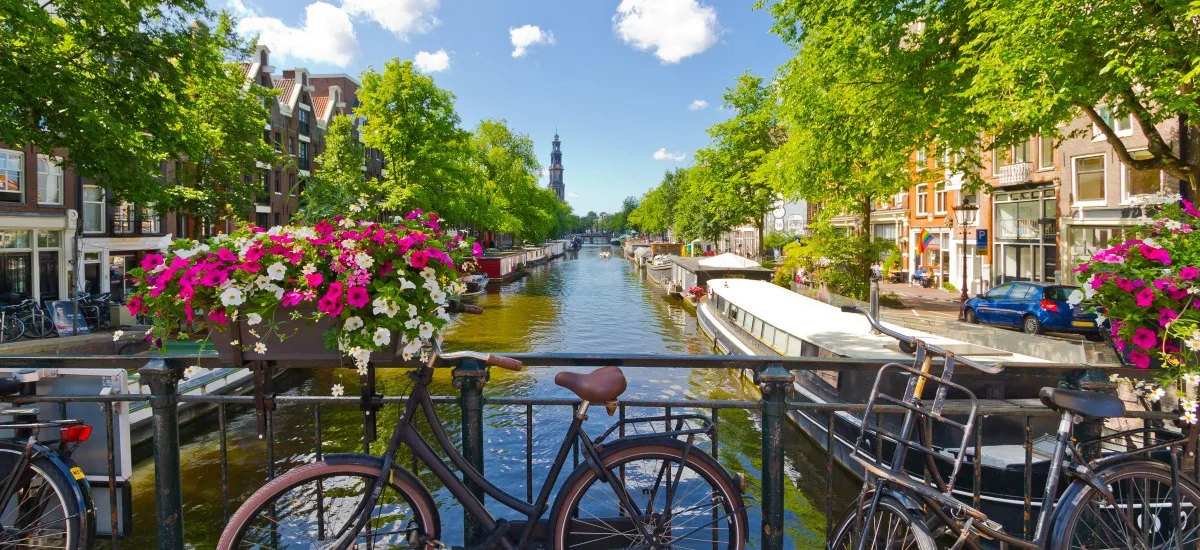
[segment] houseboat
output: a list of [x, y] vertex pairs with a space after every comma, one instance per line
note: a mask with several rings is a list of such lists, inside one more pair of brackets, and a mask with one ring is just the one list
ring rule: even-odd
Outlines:
[[459, 298], [463, 300], [471, 301], [475, 299], [486, 292], [486, 288], [489, 280], [488, 276], [484, 273], [476, 273], [463, 276], [459, 280], [464, 284], [465, 288]]
[[771, 281], [774, 271], [762, 267], [756, 262], [731, 253], [725, 253], [714, 257], [699, 257], [673, 258], [668, 285], [673, 294], [682, 294], [697, 286], [705, 288], [710, 279], [733, 278]]
[[523, 247], [525, 262], [525, 266], [530, 267], [542, 264], [549, 260], [549, 256], [544, 245], [527, 245]]
[[547, 254], [551, 259], [560, 257], [565, 253], [569, 246], [568, 241], [562, 240], [554, 240], [546, 242]]
[[660, 254], [650, 259], [646, 266], [646, 270], [650, 277], [655, 283], [664, 287], [668, 285], [673, 264], [673, 260], [678, 258], [676, 256], [664, 254]]
[[[707, 281], [708, 299], [697, 308], [698, 324], [720, 352], [727, 354], [875, 358], [911, 363], [914, 357], [900, 350], [897, 341], [887, 336], [871, 334], [867, 319], [764, 281], [741, 279], [715, 279]], [[983, 433], [981, 492], [983, 510], [1012, 532], [1021, 532], [1024, 507], [1026, 417], [980, 417], [978, 427]], [[831, 371], [796, 371], [794, 401], [817, 403], [866, 403], [876, 377], [876, 369]], [[1060, 375], [1054, 371], [1022, 372], [1022, 377], [986, 375], [961, 366], [953, 380], [971, 390], [981, 402], [1027, 407], [1042, 386], [1056, 386]], [[829, 412], [791, 410], [788, 417], [819, 446], [826, 447], [830, 414], [834, 415], [831, 453], [836, 461], [860, 478], [863, 469], [849, 457], [860, 431], [859, 415], [845, 411]], [[1039, 359], [904, 329], [898, 329], [972, 360], [985, 364], [1045, 362]], [[1044, 453], [1038, 437], [1056, 432], [1056, 417], [1028, 417], [1034, 444], [1034, 486], [1044, 482], [1050, 456]], [[957, 448], [963, 434], [940, 426], [933, 431], [934, 449]], [[974, 487], [971, 474], [959, 475], [955, 495], [970, 502]], [[895, 380], [885, 379], [883, 390], [890, 395], [902, 395], [906, 381], [897, 376]], [[910, 453], [909, 471], [919, 476], [923, 465], [920, 454]], [[882, 422], [900, 424], [900, 415], [884, 415]]]
[[497, 285], [510, 282], [517, 279], [524, 273], [525, 257], [525, 250], [510, 250], [492, 253], [488, 253], [478, 260], [479, 270], [488, 276], [488, 284]]

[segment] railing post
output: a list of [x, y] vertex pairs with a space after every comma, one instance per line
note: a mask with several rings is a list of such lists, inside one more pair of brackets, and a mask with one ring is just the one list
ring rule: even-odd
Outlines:
[[[483, 416], [483, 398], [482, 391], [488, 379], [488, 367], [482, 363], [468, 358], [453, 370], [453, 385], [460, 390], [460, 404], [462, 419], [462, 453], [467, 462], [480, 473], [484, 473]], [[481, 541], [485, 535], [464, 507], [464, 538], [465, 546], [469, 547]], [[480, 502], [484, 501], [483, 489], [468, 479], [465, 479], [465, 484]]]
[[152, 391], [150, 398], [152, 417], [158, 549], [183, 549], [184, 543], [177, 405], [178, 401], [177, 389], [178, 382], [182, 377], [182, 370], [168, 366], [162, 359], [153, 359], [138, 371]]
[[762, 412], [762, 485], [763, 489], [761, 526], [762, 534], [761, 548], [765, 550], [781, 550], [784, 546], [784, 490], [785, 486], [783, 460], [783, 430], [785, 421], [787, 396], [794, 388], [794, 375], [778, 363], [769, 363], [764, 370], [756, 372], [756, 382], [762, 394], [760, 403]]

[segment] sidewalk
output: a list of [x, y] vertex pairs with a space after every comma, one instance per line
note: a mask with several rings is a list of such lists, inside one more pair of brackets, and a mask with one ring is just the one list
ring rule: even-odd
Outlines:
[[90, 334], [37, 339], [23, 338], [16, 341], [0, 343], [0, 355], [105, 355], [138, 353], [145, 348], [144, 331], [126, 330], [126, 334], [117, 341], [113, 341], [113, 330], [105, 330]]
[[901, 296], [911, 296], [929, 299], [953, 302], [958, 305], [960, 299], [960, 291], [948, 291], [937, 288], [926, 288], [918, 286], [911, 286], [906, 283], [900, 283], [880, 282], [880, 291], [885, 294], [891, 292]]

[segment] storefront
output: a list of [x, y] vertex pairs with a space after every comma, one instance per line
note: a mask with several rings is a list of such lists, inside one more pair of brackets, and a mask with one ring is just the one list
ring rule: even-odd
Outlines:
[[[0, 295], [22, 299], [36, 298], [40, 301], [63, 299], [67, 297], [67, 260], [68, 256], [64, 228], [0, 227]], [[47, 218], [48, 225], [63, 225], [63, 219]], [[20, 220], [31, 226], [30, 220]], [[0, 223], [5, 222], [4, 218], [0, 218]]]
[[1057, 240], [1057, 196], [1052, 184], [1034, 188], [996, 192], [993, 196], [993, 285], [1013, 281], [1057, 282], [1058, 273]]
[[110, 293], [113, 300], [121, 304], [130, 290], [126, 278], [128, 271], [134, 269], [146, 254], [158, 251], [162, 237], [158, 236], [145, 236], [143, 237], [84, 237], [82, 246], [83, 288], [84, 292], [90, 294]]
[[[918, 268], [923, 269], [936, 280], [936, 286], [940, 286], [945, 282], [952, 282], [953, 269], [952, 254], [953, 235], [950, 228], [939, 227], [933, 228], [918, 228], [911, 229], [908, 239], [909, 245], [909, 273], [915, 274]], [[928, 230], [932, 238], [927, 245], [921, 248], [921, 235], [922, 229]]]

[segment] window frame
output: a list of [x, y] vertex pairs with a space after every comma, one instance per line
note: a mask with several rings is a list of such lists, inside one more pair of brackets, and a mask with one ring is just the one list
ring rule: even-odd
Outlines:
[[[1072, 182], [1073, 200], [1072, 204], [1076, 206], [1102, 206], [1107, 204], [1107, 155], [1104, 153], [1095, 153], [1075, 156], [1071, 158], [1071, 176]], [[1079, 192], [1079, 174], [1078, 165], [1079, 161], [1091, 158], [1098, 158], [1102, 159], [1102, 169], [1100, 173], [1103, 179], [1101, 188], [1103, 193], [1102, 197], [1098, 199], [1081, 199]]]
[[[1097, 113], [1109, 126], [1114, 132], [1117, 137], [1129, 137], [1133, 135], [1134, 121], [1131, 113], [1126, 115], [1122, 118], [1128, 121], [1128, 129], [1121, 130], [1116, 122], [1119, 120], [1115, 117], [1111, 108], [1106, 106], [1100, 106], [1096, 108]], [[1092, 126], [1093, 138], [1093, 142], [1107, 139], [1099, 126], [1093, 123]]]
[[918, 215], [928, 215], [928, 184], [922, 184], [915, 185], [914, 193], [915, 209]]
[[[1135, 195], [1130, 195], [1129, 188], [1130, 173], [1132, 168], [1118, 159], [1118, 163], [1120, 166], [1121, 188], [1121, 204], [1129, 204], [1133, 202], [1135, 198], [1140, 197], [1149, 196], [1162, 191], [1166, 180], [1164, 171], [1159, 168], [1159, 183], [1158, 188], [1155, 192]], [[1131, 157], [1135, 154], [1148, 151], [1147, 149], [1129, 150]]]
[[130, 235], [135, 234], [138, 227], [137, 218], [137, 209], [136, 205], [130, 202], [123, 202], [114, 208], [114, 216], [112, 222], [112, 233], [115, 235]]
[[[65, 172], [60, 163], [54, 161], [53, 157], [45, 155], [37, 155], [37, 172], [38, 180], [37, 201], [39, 205], [50, 206], [61, 206], [64, 204], [65, 182]], [[49, 180], [53, 176], [57, 176], [57, 194], [58, 198], [57, 202], [49, 201], [44, 201], [42, 191], [44, 182]], [[43, 161], [49, 169], [44, 173], [42, 169]], [[57, 175], [53, 172], [57, 169]]]
[[934, 196], [935, 200], [934, 211], [935, 215], [943, 215], [947, 214], [948, 191], [945, 182], [938, 182], [934, 187]]
[[[18, 199], [14, 201], [6, 200], [2, 202], [24, 202], [25, 183], [26, 177], [25, 154], [23, 151], [0, 148], [0, 155], [14, 155], [18, 158], [17, 167], [17, 190], [10, 190], [6, 188], [0, 188], [0, 193], [17, 195]], [[7, 182], [7, 173], [11, 171], [6, 168], [0, 168], [0, 172], [6, 175]]]
[[[92, 184], [86, 184], [81, 187], [81, 196], [80, 198], [83, 209], [81, 216], [83, 228], [82, 231], [86, 234], [104, 234], [107, 229], [106, 211], [107, 207], [105, 198], [106, 194], [104, 189], [98, 185]], [[99, 224], [99, 228], [95, 230], [89, 230], [87, 222], [87, 212], [89, 204], [99, 204], [99, 213], [98, 218]], [[87, 200], [87, 190], [94, 187], [99, 193], [99, 200]]]
[[162, 224], [161, 215], [157, 211], [154, 204], [141, 207], [137, 212], [141, 219], [136, 220], [136, 225], [140, 233], [150, 235], [158, 234], [162, 232]]
[[923, 171], [927, 169], [928, 159], [928, 152], [922, 148], [918, 148], [915, 153], [915, 157], [916, 171]]
[[[1054, 146], [1054, 138], [1047, 136], [1040, 136], [1038, 142], [1038, 158], [1037, 171], [1046, 171], [1054, 169], [1054, 152], [1056, 149]], [[1049, 142], [1051, 148], [1048, 160], [1046, 157], [1045, 143]]]

